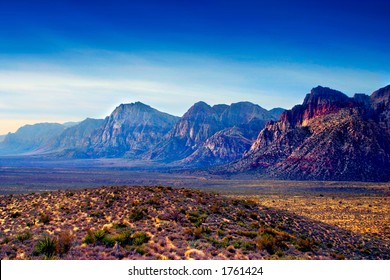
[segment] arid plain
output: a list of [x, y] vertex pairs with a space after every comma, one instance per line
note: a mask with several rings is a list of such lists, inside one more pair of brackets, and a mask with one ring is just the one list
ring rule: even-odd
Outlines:
[[390, 207], [390, 183], [379, 183], [257, 180], [249, 176], [225, 178], [197, 173], [181, 172], [153, 172], [100, 168], [91, 169], [14, 167], [0, 168], [2, 180], [0, 186], [2, 190], [1, 208], [1, 259], [180, 259], [390, 259], [389, 211]]

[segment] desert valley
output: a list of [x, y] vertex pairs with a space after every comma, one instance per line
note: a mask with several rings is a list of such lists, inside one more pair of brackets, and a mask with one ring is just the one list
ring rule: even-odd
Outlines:
[[319, 86], [309, 92], [301, 103], [288, 110], [280, 108], [268, 110], [249, 102], [210, 106], [204, 102], [195, 103], [181, 118], [162, 112], [140, 102], [119, 105], [106, 119], [87, 119], [77, 123], [44, 123], [23, 126], [17, 132], [2, 136], [0, 144], [0, 259], [308, 259], [390, 259], [390, 86], [377, 90], [370, 95], [359, 94], [349, 97], [339, 91]]

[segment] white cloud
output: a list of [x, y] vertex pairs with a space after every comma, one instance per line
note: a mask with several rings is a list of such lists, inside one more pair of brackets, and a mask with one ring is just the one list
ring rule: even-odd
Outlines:
[[79, 60], [75, 59], [69, 62], [65, 59], [42, 61], [30, 59], [20, 60], [14, 63], [3, 63], [4, 67], [0, 68], [0, 121], [11, 119], [32, 119], [41, 120], [45, 117], [47, 121], [58, 120], [80, 120], [86, 117], [106, 117], [118, 104], [140, 101], [164, 111], [181, 116], [193, 103], [202, 100], [211, 104], [236, 102], [246, 100], [256, 103], [268, 109], [275, 107], [291, 108], [295, 104], [301, 103], [305, 95], [313, 87], [319, 85], [327, 86], [343, 91], [350, 95], [356, 92], [364, 92], [369, 93], [385, 84], [387, 77], [384, 73], [373, 73], [369, 71], [356, 69], [330, 68], [321, 66], [263, 62], [248, 63], [182, 54], [147, 54], [143, 57], [118, 53], [93, 51], [88, 53], [83, 53]]

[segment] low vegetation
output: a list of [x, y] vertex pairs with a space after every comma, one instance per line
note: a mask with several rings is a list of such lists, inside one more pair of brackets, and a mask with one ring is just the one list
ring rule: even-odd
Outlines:
[[108, 187], [70, 191], [58, 191], [41, 194], [16, 195], [3, 197], [0, 203], [0, 250], [0, 259], [389, 259], [389, 241], [377, 238], [372, 238], [327, 224], [318, 222], [283, 210], [265, 206], [255, 197], [247, 197], [230, 199], [213, 193], [187, 189], [156, 186], [158, 187]]

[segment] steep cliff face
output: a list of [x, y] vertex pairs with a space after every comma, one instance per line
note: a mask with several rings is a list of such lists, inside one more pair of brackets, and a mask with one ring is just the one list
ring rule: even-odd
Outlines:
[[83, 121], [77, 124], [65, 129], [55, 140], [53, 144], [53, 149], [73, 149], [77, 148], [82, 149], [86, 149], [88, 146], [90, 141], [90, 137], [95, 130], [101, 125], [103, 124], [104, 120], [102, 119], [96, 119], [88, 118]]
[[390, 135], [386, 130], [388, 123], [386, 117], [389, 110], [385, 108], [389, 98], [383, 89], [376, 92], [370, 97], [362, 95], [355, 95], [354, 98], [350, 98], [340, 92], [321, 87], [316, 87], [306, 97], [302, 105], [295, 106], [292, 110], [288, 110], [281, 115], [280, 121], [268, 123], [260, 133], [248, 152], [244, 154], [243, 158], [229, 166], [227, 170], [234, 171], [252, 170], [273, 177], [288, 179], [346, 180], [368, 180], [381, 181], [390, 179]]
[[148, 155], [150, 159], [166, 161], [167, 162], [178, 161], [179, 164], [204, 166], [227, 162], [231, 159], [235, 159], [241, 157], [244, 150], [248, 148], [260, 129], [264, 126], [267, 121], [275, 118], [266, 110], [257, 105], [247, 102], [241, 102], [230, 105], [216, 105], [212, 107], [203, 102], [198, 102], [191, 107], [169, 133], [165, 136], [164, 140], [155, 147]]
[[371, 95], [370, 99], [374, 113], [374, 118], [385, 131], [390, 134], [390, 85], [387, 86], [376, 91]]
[[123, 104], [117, 107], [110, 116], [105, 119], [103, 124], [91, 134], [88, 152], [92, 157], [125, 157], [134, 158], [145, 152], [158, 142], [172, 127], [177, 122], [178, 118], [169, 114], [163, 113], [140, 102], [129, 104]]

